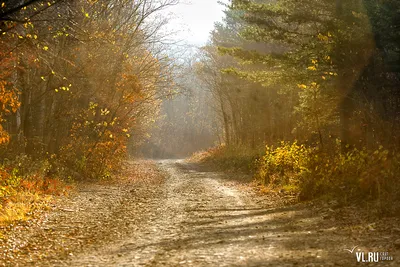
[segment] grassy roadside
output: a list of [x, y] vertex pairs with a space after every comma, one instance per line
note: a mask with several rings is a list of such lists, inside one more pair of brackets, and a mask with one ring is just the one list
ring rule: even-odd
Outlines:
[[256, 160], [262, 156], [263, 151], [261, 150], [250, 149], [246, 147], [235, 147], [217, 146], [204, 151], [200, 151], [195, 153], [190, 157], [188, 161], [200, 163], [208, 165], [208, 167], [227, 172], [238, 172], [248, 174], [253, 174], [256, 170]]
[[[0, 165], [0, 239], [3, 235], [1, 229], [11, 224], [19, 223], [27, 221], [33, 218], [36, 214], [49, 209], [52, 202], [56, 197], [69, 194], [72, 188], [80, 186], [74, 182], [65, 182], [65, 177], [49, 177], [49, 165], [48, 161], [34, 162], [24, 157], [25, 158], [6, 164]], [[158, 183], [162, 176], [156, 170], [151, 161], [137, 160], [139, 161], [128, 161], [119, 172], [107, 179], [102, 179], [94, 181], [88, 181], [83, 183], [115, 184], [130, 183], [138, 181], [145, 182]]]
[[[29, 220], [35, 216], [39, 211], [47, 210], [54, 196], [63, 195], [67, 194], [71, 187], [57, 177], [48, 177], [46, 172], [45, 163], [40, 164], [28, 171], [24, 169], [26, 167], [14, 162], [12, 163], [0, 165], [0, 226], [5, 227], [8, 225]], [[0, 238], [2, 235], [0, 228]]]
[[400, 155], [386, 149], [381, 146], [374, 150], [360, 149], [353, 148], [344, 153], [340, 149], [339, 145], [321, 149], [292, 142], [282, 142], [276, 146], [267, 146], [263, 152], [242, 148], [218, 147], [194, 154], [190, 160], [208, 165], [216, 169], [228, 172], [245, 172], [253, 177], [252, 187], [263, 193], [279, 192], [289, 196], [297, 202], [301, 201], [320, 200], [332, 201], [341, 206], [345, 206], [356, 203], [368, 202], [369, 206], [373, 205], [377, 212], [388, 215], [400, 214], [400, 197], [397, 193], [400, 189], [400, 182], [398, 178], [400, 171]]
[[85, 250], [106, 245], [121, 237], [120, 233], [131, 233], [135, 231], [136, 223], [127, 223], [134, 219], [138, 222], [144, 222], [144, 213], [140, 204], [141, 200], [152, 194], [164, 182], [165, 176], [153, 161], [135, 159], [125, 162], [119, 172], [108, 179], [75, 182], [73, 189], [69, 191], [67, 196], [59, 196], [51, 195], [48, 204], [39, 208], [52, 209], [43, 213], [39, 213], [30, 220], [23, 222], [15, 222], [5, 227], [0, 226], [5, 232], [4, 238], [0, 239], [0, 266], [60, 266], [59, 262]]
[[[26, 221], [34, 217], [35, 213], [48, 209], [50, 204], [55, 197], [68, 194], [72, 187], [76, 186], [66, 174], [61, 173], [51, 174], [52, 165], [46, 160], [38, 161], [33, 161], [25, 155], [14, 161], [0, 165], [0, 227], [4, 227], [11, 224]], [[150, 161], [139, 160], [138, 162], [130, 161], [125, 164], [118, 173], [105, 179], [100, 179], [92, 182], [104, 184], [126, 183], [136, 181], [149, 181], [154, 182], [160, 179], [160, 175], [156, 173], [155, 168]], [[0, 237], [2, 236], [0, 228]], [[71, 182], [64, 182], [68, 180]]]

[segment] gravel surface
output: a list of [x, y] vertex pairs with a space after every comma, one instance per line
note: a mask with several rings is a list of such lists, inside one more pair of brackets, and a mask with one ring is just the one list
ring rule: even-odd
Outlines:
[[[388, 252], [395, 260], [365, 264], [369, 266], [400, 266], [400, 254], [396, 241], [400, 237], [399, 220], [394, 218], [370, 221], [367, 217], [355, 214], [352, 208], [333, 209], [328, 205], [313, 204], [283, 205], [269, 196], [262, 196], [243, 186], [233, 174], [229, 175], [208, 171], [195, 164], [177, 160], [164, 160], [152, 165], [149, 171], [155, 179], [112, 185], [83, 185], [74, 196], [59, 201], [48, 215], [24, 228], [9, 238], [8, 245], [13, 248], [3, 257], [5, 266], [230, 266], [344, 266], [360, 266], [356, 258], [356, 252]], [[357, 246], [353, 253], [345, 251]], [[36, 244], [29, 248], [29, 242]]]

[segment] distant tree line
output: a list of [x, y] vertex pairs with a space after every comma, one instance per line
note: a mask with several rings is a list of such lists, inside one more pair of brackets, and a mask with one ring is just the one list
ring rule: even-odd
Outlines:
[[159, 114], [152, 129], [149, 133], [149, 137], [140, 148], [139, 153], [147, 157], [164, 158], [183, 158], [189, 156], [194, 153], [208, 148], [223, 142], [223, 137], [219, 131], [220, 123], [215, 116], [215, 111], [212, 104], [213, 100], [212, 96], [209, 91], [204, 91], [205, 84], [195, 75], [194, 62], [190, 62], [190, 57], [186, 57], [189, 61], [180, 66], [178, 73], [175, 74], [176, 79], [176, 89], [172, 97], [162, 102]]

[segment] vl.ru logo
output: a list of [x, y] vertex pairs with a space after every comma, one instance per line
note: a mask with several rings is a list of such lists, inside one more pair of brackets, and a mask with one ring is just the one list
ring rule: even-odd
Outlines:
[[[376, 263], [382, 261], [392, 261], [393, 259], [394, 258], [388, 254], [390, 253], [386, 252], [370, 252], [356, 251], [355, 253], [357, 261], [358, 262], [369, 263], [374, 262]], [[351, 249], [352, 250], [346, 249], [345, 250], [350, 252], [352, 254], [358, 246], [356, 246]]]
[[356, 252], [357, 263], [358, 262], [379, 262], [379, 252], [367, 252], [369, 253], [361, 252]]

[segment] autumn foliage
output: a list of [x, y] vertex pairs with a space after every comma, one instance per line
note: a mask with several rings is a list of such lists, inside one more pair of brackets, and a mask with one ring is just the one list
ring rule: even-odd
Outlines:
[[[0, 145], [9, 143], [10, 138], [9, 133], [3, 126], [6, 121], [5, 117], [11, 114], [16, 112], [20, 106], [20, 102], [18, 98], [19, 92], [14, 85], [10, 80], [12, 73], [12, 65], [15, 58], [12, 52], [0, 51], [0, 55], [2, 68], [2, 72], [0, 74]], [[6, 48], [8, 48], [8, 45], [0, 41], [0, 44]]]
[[[53, 166], [49, 173], [60, 175], [64, 171], [67, 177], [83, 179], [87, 178], [94, 179], [110, 176], [113, 171], [118, 170], [122, 161], [127, 155], [128, 146], [134, 146], [140, 143], [146, 135], [146, 129], [157, 113], [161, 99], [167, 95], [172, 86], [169, 59], [164, 56], [157, 57], [159, 47], [153, 45], [159, 40], [158, 31], [163, 22], [154, 19], [152, 26], [145, 24], [146, 18], [172, 3], [168, 1], [157, 4], [151, 1], [139, 3], [124, 0], [113, 3], [102, 1], [37, 2], [22, 8], [11, 17], [16, 21], [4, 22], [1, 30], [0, 41], [7, 45], [2, 47], [0, 62], [2, 69], [0, 80], [0, 143], [3, 149], [1, 157], [10, 159], [20, 154], [27, 154], [37, 159], [49, 159]], [[8, 3], [3, 8], [4, 13], [11, 8]]]
[[[393, 200], [397, 190], [395, 185], [400, 166], [400, 155], [388, 151], [381, 147], [374, 151], [369, 151], [365, 149], [352, 149], [345, 153], [340, 153], [340, 144], [328, 151], [313, 147], [292, 143], [282, 142], [278, 147], [267, 147], [264, 156], [257, 160], [257, 164], [256, 177], [260, 183], [277, 188], [284, 188], [293, 193], [298, 195], [301, 199], [311, 199], [323, 195], [340, 196], [340, 200], [345, 202], [363, 197], [377, 198], [386, 201], [389, 199]], [[334, 153], [331, 152], [336, 149]]]
[[[58, 192], [64, 181], [108, 178], [115, 172], [120, 170], [122, 162], [128, 157], [128, 150], [134, 150], [146, 138], [148, 130], [158, 111], [162, 99], [173, 89], [171, 60], [160, 53], [163, 37], [158, 33], [165, 22], [153, 14], [174, 3], [174, 0], [161, 2], [120, 0], [110, 1], [6, 1], [0, 5], [0, 163], [2, 192], [0, 198], [4, 209], [7, 203], [17, 203], [16, 198], [28, 192], [42, 196]], [[24, 168], [32, 163], [36, 167], [22, 174]], [[22, 157], [30, 161], [19, 162]]]

